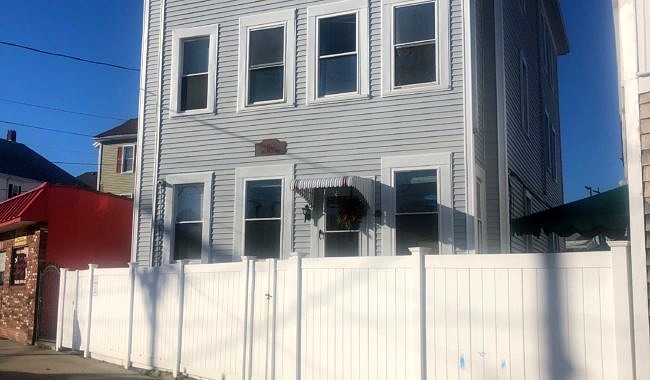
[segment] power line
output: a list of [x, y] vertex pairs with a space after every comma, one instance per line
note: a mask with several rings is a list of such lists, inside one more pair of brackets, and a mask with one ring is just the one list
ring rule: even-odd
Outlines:
[[0, 120], [0, 123], [19, 126], [23, 127], [49, 131], [57, 133], [68, 134], [86, 137], [89, 137], [94, 138], [94, 136], [86, 134], [75, 132], [62, 130], [58, 129], [43, 127], [31, 125], [9, 121], [4, 120]]
[[74, 111], [61, 108], [35, 104], [31, 103], [22, 102], [4, 98], [0, 98], [0, 101], [10, 103], [39, 108], [56, 111], [73, 114], [92, 117], [108, 119], [116, 120], [121, 121], [127, 120], [129, 118], [121, 118], [112, 116], [96, 114], [83, 112]]
[[101, 65], [113, 68], [136, 72], [141, 71], [137, 68], [133, 68], [116, 64], [105, 62], [87, 59], [79, 57], [61, 53], [48, 51], [28, 46], [5, 41], [0, 41], [0, 44], [17, 48], [19, 48], [39, 53], [54, 56], [65, 58], [92, 64]]

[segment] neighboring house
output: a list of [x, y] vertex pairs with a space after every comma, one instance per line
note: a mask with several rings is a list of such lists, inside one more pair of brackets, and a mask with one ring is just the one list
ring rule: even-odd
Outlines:
[[[647, 256], [650, 252], [650, 4], [644, 0], [613, 0], [613, 10], [617, 44], [619, 83], [619, 101], [624, 153], [625, 175], [629, 190], [631, 263], [634, 284], [649, 285]], [[650, 336], [647, 308], [644, 315], [634, 315], [636, 338], [647, 340]], [[636, 301], [647, 304], [648, 292], [647, 286], [639, 286], [634, 288], [633, 296]], [[644, 351], [642, 355], [650, 358], [650, 352]], [[650, 367], [647, 359], [644, 364], [649, 371]], [[645, 348], [647, 345], [638, 345]]]
[[89, 188], [93, 189], [97, 189], [97, 172], [86, 172], [76, 177], [78, 178], [77, 179], [83, 183]]
[[0, 139], [0, 202], [13, 197], [37, 187], [44, 182], [84, 187], [84, 184], [68, 173], [34, 151], [16, 140], [16, 132], [12, 130], [8, 130], [6, 139]]
[[96, 187], [98, 191], [105, 192], [128, 197], [133, 197], [137, 130], [137, 119], [131, 119], [116, 127], [95, 136], [95, 141], [94, 146], [99, 149], [98, 156], [98, 169]]
[[103, 267], [126, 267], [130, 257], [132, 200], [80, 188], [44, 183], [35, 189], [0, 203], [0, 336], [28, 344], [36, 338], [53, 340], [55, 336], [60, 268], [87, 269], [89, 263], [98, 264]]
[[319, 256], [408, 254], [408, 247], [419, 246], [440, 254], [487, 252], [551, 251], [557, 249], [556, 237], [511, 237], [509, 220], [563, 203], [556, 58], [569, 50], [558, 0], [521, 0], [327, 1], [207, 1], [198, 12], [196, 1], [147, 0], [145, 10], [135, 204], [134, 259], [149, 266], [185, 259], [206, 262], [237, 260], [242, 255], [285, 258], [293, 251]]

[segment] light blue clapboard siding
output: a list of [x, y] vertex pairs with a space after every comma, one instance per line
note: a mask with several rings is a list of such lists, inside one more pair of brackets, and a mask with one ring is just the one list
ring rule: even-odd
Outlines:
[[[370, 97], [361, 99], [351, 99], [335, 103], [306, 105], [307, 7], [324, 1], [205, 1], [167, 0], [165, 29], [162, 106], [162, 128], [160, 138], [159, 176], [191, 172], [215, 171], [211, 241], [213, 260], [227, 259], [232, 253], [235, 167], [296, 163], [295, 176], [299, 177], [352, 174], [380, 178], [381, 156], [439, 152], [453, 152], [453, 176], [454, 233], [457, 249], [465, 249], [465, 188], [463, 82], [463, 21], [461, 0], [451, 0], [451, 57], [452, 89], [444, 91], [381, 98], [381, 0], [370, 0]], [[297, 8], [296, 91], [296, 107], [263, 109], [249, 112], [236, 112], [238, 49], [238, 20], [240, 16], [263, 13], [288, 8]], [[173, 29], [205, 25], [219, 23], [216, 114], [169, 118], [171, 68], [171, 33]], [[152, 175], [156, 129], [156, 109], [157, 61], [159, 24], [151, 16], [148, 74], [148, 86], [152, 91], [146, 102], [145, 142], [141, 204], [149, 207], [140, 211], [138, 258], [146, 262], [150, 254], [149, 237], [151, 233]], [[295, 202], [294, 250], [304, 252], [310, 251], [309, 223], [303, 223], [301, 209], [305, 202], [297, 196]], [[273, 157], [254, 157], [254, 144], [266, 138], [277, 138], [288, 142], [288, 155]], [[152, 0], [152, 16], [158, 17], [159, 0]]]

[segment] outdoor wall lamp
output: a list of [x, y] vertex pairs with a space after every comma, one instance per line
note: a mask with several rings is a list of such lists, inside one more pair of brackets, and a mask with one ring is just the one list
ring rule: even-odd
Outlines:
[[304, 217], [304, 221], [306, 222], [311, 220], [312, 215], [312, 211], [309, 206], [310, 205], [306, 205], [302, 208], [302, 212]]

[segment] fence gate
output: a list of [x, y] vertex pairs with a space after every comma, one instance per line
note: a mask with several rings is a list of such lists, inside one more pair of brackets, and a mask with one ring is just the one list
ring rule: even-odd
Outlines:
[[45, 268], [41, 273], [39, 279], [39, 295], [38, 299], [37, 330], [37, 340], [49, 340], [54, 341], [56, 337], [57, 316], [59, 285], [59, 270], [56, 266], [50, 265]]
[[251, 273], [249, 290], [250, 289], [249, 315], [247, 323], [249, 324], [249, 333], [246, 359], [247, 372], [246, 380], [263, 380], [272, 379], [273, 346], [274, 304], [273, 300], [274, 294], [273, 274], [275, 263], [273, 259], [266, 261], [250, 261]]

